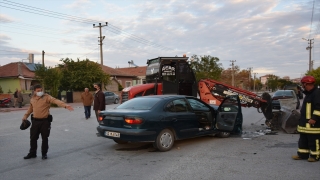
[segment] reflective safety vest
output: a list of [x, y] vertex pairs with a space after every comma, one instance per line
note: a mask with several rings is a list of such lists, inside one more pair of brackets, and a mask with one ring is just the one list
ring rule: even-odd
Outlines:
[[[320, 91], [318, 88], [314, 88], [313, 90], [307, 91], [304, 92], [306, 96], [305, 96], [301, 109], [301, 115], [297, 129], [297, 131], [301, 133], [312, 134], [320, 134]], [[308, 122], [311, 118], [317, 122], [314, 125], [310, 125]]]

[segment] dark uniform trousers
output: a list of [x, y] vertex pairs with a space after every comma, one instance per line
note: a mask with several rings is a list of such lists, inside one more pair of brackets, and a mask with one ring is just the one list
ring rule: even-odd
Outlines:
[[49, 148], [48, 143], [48, 138], [50, 134], [51, 124], [48, 119], [44, 119], [40, 120], [32, 120], [32, 124], [30, 132], [30, 146], [31, 146], [30, 150], [30, 154], [35, 155], [37, 154], [37, 141], [39, 137], [40, 133], [41, 134], [42, 140], [42, 145], [41, 149], [42, 151], [42, 155], [47, 154]]
[[[308, 159], [309, 157], [309, 156], [317, 160], [319, 160], [319, 156], [318, 154], [320, 150], [320, 135], [316, 134], [305, 134], [301, 133], [300, 136], [299, 140], [298, 145], [299, 148], [297, 154], [298, 152], [299, 157], [303, 158], [304, 159]], [[312, 153], [313, 152], [315, 153]]]

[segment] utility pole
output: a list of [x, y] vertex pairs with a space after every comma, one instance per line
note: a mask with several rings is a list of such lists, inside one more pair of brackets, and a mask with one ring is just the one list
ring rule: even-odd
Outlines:
[[255, 93], [255, 84], [256, 74], [258, 73], [253, 73], [254, 75], [254, 88], [253, 89]]
[[234, 62], [236, 62], [236, 60], [231, 60], [229, 61], [233, 63], [231, 64], [232, 68], [232, 86], [234, 86]]
[[248, 69], [248, 77], [249, 75], [248, 80], [248, 90], [252, 89], [251, 88], [251, 83], [250, 85], [251, 78], [251, 74], [253, 67], [246, 68]]
[[312, 44], [314, 44], [314, 42], [311, 42], [315, 40], [313, 39], [309, 39], [301, 38], [304, 40], [308, 41], [308, 45], [310, 46], [306, 47], [306, 50], [309, 50], [309, 70], [310, 72], [313, 68], [312, 61], [311, 60], [311, 56]]
[[44, 63], [44, 57], [45, 53], [43, 49], [42, 54], [42, 62], [43, 68], [45, 66]]
[[103, 65], [103, 54], [102, 47], [103, 43], [102, 43], [105, 37], [106, 36], [102, 36], [102, 32], [101, 28], [108, 25], [108, 24], [109, 23], [105, 22], [106, 23], [105, 25], [101, 25], [101, 23], [99, 23], [99, 26], [94, 26], [96, 25], [94, 24], [93, 23], [93, 28], [97, 28], [99, 27], [100, 33], [100, 37], [97, 37], [100, 39], [98, 40], [99, 44], [97, 45], [100, 45], [100, 53], [101, 65]]

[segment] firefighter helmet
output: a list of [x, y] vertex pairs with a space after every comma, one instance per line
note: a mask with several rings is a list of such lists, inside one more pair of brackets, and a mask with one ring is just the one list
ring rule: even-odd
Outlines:
[[301, 80], [302, 85], [304, 83], [311, 84], [315, 83], [315, 78], [312, 76], [306, 75], [308, 76], [304, 76]]

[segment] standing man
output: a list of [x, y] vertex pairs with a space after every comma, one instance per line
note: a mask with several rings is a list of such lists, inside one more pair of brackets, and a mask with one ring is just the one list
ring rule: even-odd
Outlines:
[[18, 90], [16, 87], [16, 91], [14, 93], [14, 102], [13, 107], [15, 108], [17, 102], [18, 96]]
[[86, 119], [90, 118], [91, 114], [91, 107], [93, 100], [93, 95], [90, 93], [88, 88], [85, 88], [83, 93], [81, 95], [81, 99], [83, 103], [85, 112], [83, 113], [85, 113], [85, 117]]
[[300, 111], [301, 115], [297, 129], [300, 134], [298, 144], [298, 148], [297, 155], [291, 157], [296, 160], [306, 159], [310, 162], [317, 162], [320, 158], [320, 91], [315, 85], [315, 78], [312, 76], [304, 76], [301, 80], [302, 85], [305, 90], [304, 91], [305, 97]]
[[21, 91], [22, 90], [18, 90], [17, 95], [17, 101], [20, 109], [21, 108], [22, 108], [23, 97]]
[[94, 104], [93, 108], [95, 111], [96, 116], [97, 120], [98, 121], [99, 121], [98, 116], [99, 118], [99, 113], [104, 110], [105, 110], [105, 96], [103, 92], [101, 90], [101, 85], [100, 83], [96, 83], [95, 82], [94, 87], [96, 90], [94, 98]]
[[66, 108], [70, 111], [75, 110], [70, 106], [61, 101], [56, 99], [48, 94], [44, 94], [41, 85], [34, 85], [34, 94], [30, 100], [30, 106], [25, 114], [22, 119], [22, 121], [27, 119], [32, 112], [31, 118], [32, 124], [30, 131], [30, 150], [27, 156], [24, 157], [24, 159], [37, 158], [37, 141], [39, 137], [39, 134], [41, 134], [42, 140], [42, 144], [41, 148], [42, 152], [42, 159], [47, 159], [47, 154], [49, 146], [48, 145], [48, 138], [50, 134], [51, 125], [52, 117], [49, 112], [50, 107], [51, 103], [58, 105], [58, 106]]

